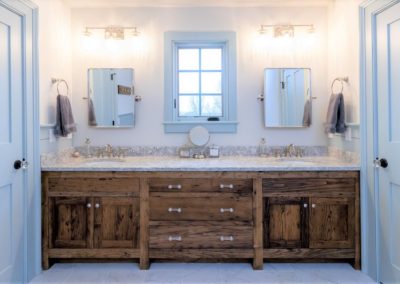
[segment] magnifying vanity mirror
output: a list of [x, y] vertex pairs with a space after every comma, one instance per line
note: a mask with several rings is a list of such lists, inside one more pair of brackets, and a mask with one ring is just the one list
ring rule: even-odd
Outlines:
[[197, 126], [193, 128], [192, 128], [189, 133], [189, 138], [192, 144], [196, 146], [204, 146], [209, 142], [210, 136], [209, 132], [208, 132], [207, 128], [206, 128], [202, 126]]
[[311, 70], [306, 68], [266, 68], [264, 71], [264, 111], [265, 127], [277, 127], [281, 128], [286, 127], [308, 127], [311, 125], [312, 109], [311, 84]]
[[89, 115], [88, 120], [89, 126], [101, 128], [124, 128], [134, 127], [135, 113], [134, 82], [134, 70], [130, 68], [94, 68], [88, 70], [88, 101]]

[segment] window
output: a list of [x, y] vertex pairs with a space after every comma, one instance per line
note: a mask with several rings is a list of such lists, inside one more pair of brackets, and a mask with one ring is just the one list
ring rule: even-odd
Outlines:
[[214, 45], [204, 46], [197, 45], [192, 47], [184, 44], [178, 46], [177, 57], [177, 78], [178, 86], [174, 106], [177, 112], [178, 118], [188, 118], [193, 119], [198, 118], [221, 117], [223, 116], [223, 81], [225, 81], [223, 69], [223, 46], [218, 44]]
[[236, 71], [235, 34], [231, 32], [201, 33], [168, 32], [165, 35], [165, 120], [164, 124], [166, 132], [186, 132], [196, 125], [202, 125], [208, 128], [210, 132], [236, 132]]

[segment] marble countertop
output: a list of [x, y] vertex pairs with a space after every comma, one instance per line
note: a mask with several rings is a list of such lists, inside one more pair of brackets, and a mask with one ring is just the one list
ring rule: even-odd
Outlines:
[[315, 156], [299, 158], [280, 158], [249, 156], [230, 156], [217, 158], [195, 159], [188, 159], [171, 156], [133, 156], [120, 159], [116, 158], [106, 159], [101, 159], [95, 158], [89, 159], [80, 157], [76, 158], [71, 157], [60, 159], [42, 159], [42, 171], [356, 171], [360, 169], [359, 162], [349, 162], [330, 156]]

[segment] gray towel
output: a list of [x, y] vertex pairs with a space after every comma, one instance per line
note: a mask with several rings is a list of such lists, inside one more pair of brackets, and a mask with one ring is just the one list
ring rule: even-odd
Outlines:
[[345, 115], [344, 98], [342, 93], [338, 93], [340, 94], [332, 94], [330, 98], [327, 114], [326, 119], [325, 128], [325, 132], [328, 133], [343, 133], [346, 131], [345, 120]]
[[92, 126], [97, 126], [96, 116], [95, 114], [94, 105], [92, 100], [89, 96], [88, 102], [89, 112], [89, 125]]
[[67, 96], [62, 95], [58, 95], [57, 98], [57, 107], [56, 112], [57, 110], [56, 127], [54, 133], [56, 136], [67, 137], [69, 133], [76, 132], [76, 125], [75, 125], [70, 102]]
[[304, 107], [303, 118], [303, 126], [308, 127], [311, 125], [311, 111], [312, 105], [310, 99], [308, 99], [305, 103]]

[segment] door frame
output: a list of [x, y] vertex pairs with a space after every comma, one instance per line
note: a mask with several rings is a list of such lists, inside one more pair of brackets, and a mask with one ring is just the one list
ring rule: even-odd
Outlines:
[[22, 19], [22, 31], [23, 41], [22, 46], [23, 52], [22, 56], [23, 62], [22, 70], [23, 72], [23, 110], [25, 114], [23, 125], [23, 148], [24, 158], [28, 161], [29, 165], [28, 169], [24, 172], [24, 210], [23, 214], [24, 238], [24, 282], [27, 282], [41, 272], [41, 222], [40, 155], [39, 101], [38, 32], [38, 6], [29, 0], [0, 0], [0, 5], [9, 10], [19, 15]]
[[360, 28], [360, 92], [361, 126], [361, 211], [362, 220], [361, 218], [362, 262], [362, 270], [374, 279], [379, 281], [380, 277], [379, 273], [380, 269], [380, 232], [378, 228], [379, 224], [379, 187], [378, 172], [372, 162], [377, 157], [378, 151], [378, 135], [377, 120], [378, 116], [377, 99], [377, 73], [376, 69], [377, 65], [376, 48], [377, 44], [376, 39], [376, 21], [377, 15], [394, 5], [400, 2], [400, 0], [366, 0], [360, 4], [359, 8]]

